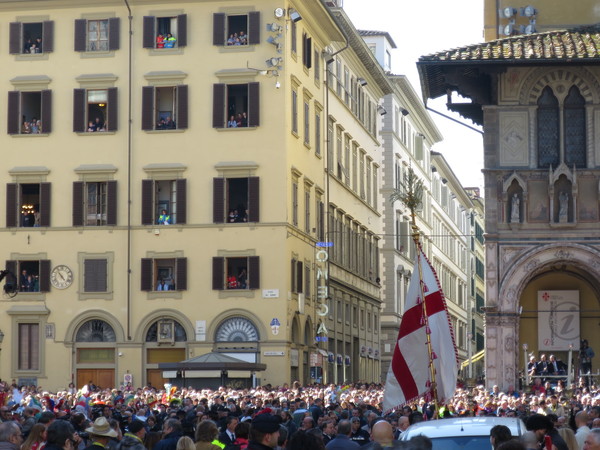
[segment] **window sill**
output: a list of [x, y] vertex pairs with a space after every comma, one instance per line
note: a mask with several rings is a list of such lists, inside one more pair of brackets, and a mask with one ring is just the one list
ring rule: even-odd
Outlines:
[[297, 131], [292, 130], [291, 133], [295, 138], [299, 139], [300, 136], [299, 135]]
[[224, 132], [222, 131], [231, 132], [247, 130], [255, 130], [259, 128], [255, 126], [253, 127], [243, 127], [229, 128], [225, 127], [221, 128], [215, 128], [217, 131]]
[[218, 46], [220, 54], [221, 53], [227, 53], [231, 52], [233, 53], [242, 52], [254, 52], [256, 47], [256, 45], [238, 45], [240, 46], [232, 45], [231, 46], [225, 45], [221, 45], [223, 46]]
[[173, 291], [151, 291], [147, 292], [147, 298], [148, 300], [159, 299], [167, 299], [165, 298], [174, 299], [182, 299], [183, 295], [182, 291], [179, 291], [175, 290]]
[[91, 300], [95, 299], [106, 300], [113, 300], [113, 293], [111, 292], [80, 292], [79, 295], [79, 300]]
[[149, 53], [150, 56], [169, 55], [183, 55], [184, 53], [184, 47], [176, 47], [174, 48], [164, 48], [160, 49], [156, 48], [148, 49]]
[[28, 133], [30, 134], [24, 133], [19, 133], [17, 134], [10, 134], [10, 136], [15, 137], [20, 137], [18, 138], [25, 137], [47, 137], [51, 134], [49, 133], [38, 133], [34, 134]]
[[24, 301], [45, 301], [46, 299], [46, 292], [18, 292], [18, 293], [15, 298], [9, 300], [13, 301], [17, 300]]
[[241, 297], [246, 298], [255, 298], [255, 290], [245, 289], [229, 289], [223, 290], [218, 291], [218, 295], [219, 299], [233, 298], [237, 298]]
[[304, 142], [304, 145], [307, 150], [311, 150], [312, 147], [311, 146], [309, 142]]
[[76, 132], [76, 135], [81, 136], [85, 136], [104, 135], [115, 135], [116, 133], [116, 131], [100, 131], [98, 132]]
[[32, 54], [21, 53], [23, 54], [15, 54], [15, 60], [18, 61], [22, 61], [43, 60], [48, 60], [49, 58], [49, 52], [46, 53]]
[[86, 51], [84, 52], [80, 52], [80, 58], [84, 59], [95, 58], [110, 58], [115, 57], [115, 51]]
[[186, 131], [186, 129], [168, 129], [166, 130], [143, 130], [147, 132], [145, 133], [152, 134], [167, 134], [178, 133], [182, 133]]

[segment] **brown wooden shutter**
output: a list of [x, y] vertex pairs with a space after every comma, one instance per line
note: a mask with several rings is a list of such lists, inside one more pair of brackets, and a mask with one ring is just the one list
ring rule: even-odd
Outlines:
[[115, 87], [107, 89], [108, 93], [107, 116], [107, 131], [118, 131], [118, 112], [119, 111], [118, 104], [118, 88]]
[[306, 58], [305, 56], [306, 63], [305, 65], [309, 70], [312, 66], [312, 38], [308, 37], [306, 41]]
[[142, 202], [141, 221], [143, 225], [150, 225], [154, 224], [154, 207], [153, 200], [154, 180], [144, 179], [142, 182]]
[[296, 274], [297, 276], [296, 267], [296, 260], [292, 258], [291, 263], [291, 273], [290, 271], [291, 277], [291, 284], [290, 282], [291, 288], [291, 292], [293, 293], [297, 293], [297, 285]]
[[177, 118], [176, 129], [188, 129], [188, 85], [178, 85], [177, 88]]
[[42, 53], [49, 53], [54, 51], [54, 21], [43, 21], [42, 44]]
[[260, 289], [260, 273], [259, 256], [249, 256], [248, 259], [248, 285], [249, 289]]
[[20, 91], [9, 91], [8, 96], [7, 126], [7, 130], [8, 134], [19, 134], [20, 130], [20, 114], [19, 110], [20, 96]]
[[107, 281], [107, 268], [108, 264], [106, 259], [86, 259], [84, 262], [84, 271], [83, 275], [84, 279], [84, 292], [106, 292], [108, 284]]
[[224, 46], [226, 41], [225, 31], [226, 23], [226, 14], [222, 13], [214, 13], [213, 16], [213, 45], [220, 46]]
[[176, 213], [176, 219], [178, 224], [186, 224], [187, 220], [187, 209], [186, 205], [187, 201], [186, 184], [187, 186], [186, 179], [178, 179], [176, 182], [176, 192], [177, 196]]
[[74, 51], [79, 52], [85, 52], [87, 49], [87, 19], [76, 19], [74, 25]]
[[257, 82], [248, 83], [248, 110], [249, 108], [248, 126], [253, 127], [259, 126], [260, 118], [260, 106], [259, 83]]
[[[85, 132], [87, 128], [86, 127], [86, 89], [73, 89], [73, 132]], [[110, 108], [110, 101], [109, 106]]]
[[52, 129], [52, 90], [41, 90], [41, 119], [42, 123], [41, 132], [45, 134], [51, 133]]
[[319, 202], [319, 209], [320, 225], [320, 229], [318, 230], [319, 234], [319, 240], [323, 240], [325, 236], [325, 221], [324, 204], [323, 202]]
[[141, 291], [153, 291], [153, 258], [141, 258], [141, 271], [140, 275], [141, 279]]
[[7, 183], [6, 198], [6, 227], [16, 227], [19, 225], [17, 221], [17, 209], [18, 183]]
[[83, 226], [84, 222], [84, 209], [83, 198], [84, 182], [73, 182], [73, 219], [72, 217], [73, 226]]
[[51, 260], [39, 260], [39, 288], [40, 292], [50, 292], [50, 280]]
[[260, 44], [260, 12], [256, 11], [253, 11], [248, 13], [248, 40], [249, 44]]
[[226, 123], [225, 112], [225, 101], [226, 85], [221, 83], [213, 85], [213, 128], [224, 128]]
[[260, 222], [260, 210], [259, 181], [259, 177], [248, 177], [248, 222]]
[[120, 49], [120, 17], [108, 18], [109, 29], [108, 32], [108, 47], [110, 51], [114, 51]]
[[176, 269], [175, 290], [180, 291], [187, 290], [187, 258], [176, 258]]
[[303, 263], [300, 261], [296, 261], [296, 292], [298, 293], [302, 293], [303, 291], [303, 269], [304, 271]]
[[13, 289], [19, 290], [18, 266], [18, 262], [15, 260], [7, 260], [5, 264], [6, 269], [11, 275], [5, 276], [5, 287], [8, 287], [8, 285], [11, 285]]
[[142, 130], [154, 130], [154, 104], [155, 88], [151, 86], [144, 86], [142, 89]]
[[40, 226], [45, 227], [49, 227], [51, 222], [50, 223], [51, 215], [51, 183], [47, 182], [40, 183]]
[[225, 286], [225, 276], [224, 272], [225, 258], [221, 257], [212, 257], [212, 290], [224, 290]]
[[116, 226], [117, 224], [117, 210], [118, 206], [117, 201], [117, 180], [112, 180], [107, 182], [107, 225]]
[[143, 48], [155, 48], [155, 41], [156, 37], [155, 28], [156, 18], [153, 16], [144, 16], [143, 21]]
[[225, 178], [213, 178], [213, 223], [225, 223]]
[[9, 26], [9, 54], [19, 54], [23, 52], [21, 35], [22, 31], [21, 22], [12, 22]]
[[187, 14], [177, 15], [177, 30], [178, 34], [177, 39], [177, 47], [185, 47], [187, 44]]

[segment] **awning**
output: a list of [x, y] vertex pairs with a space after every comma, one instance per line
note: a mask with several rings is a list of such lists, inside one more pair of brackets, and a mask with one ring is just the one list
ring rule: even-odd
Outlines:
[[461, 364], [461, 368], [465, 368], [471, 364], [476, 362], [483, 358], [485, 355], [485, 350], [481, 350], [481, 351], [473, 355], [472, 356], [471, 358], [466, 360]]
[[266, 370], [266, 364], [249, 362], [238, 359], [219, 352], [212, 352], [207, 354], [195, 357], [184, 361], [173, 363], [159, 363], [158, 368], [164, 371], [177, 371], [181, 370], [190, 371], [209, 371], [213, 370], [244, 371], [262, 371]]
[[322, 349], [318, 349], [318, 353], [327, 358], [328, 357], [328, 353], [327, 351]]

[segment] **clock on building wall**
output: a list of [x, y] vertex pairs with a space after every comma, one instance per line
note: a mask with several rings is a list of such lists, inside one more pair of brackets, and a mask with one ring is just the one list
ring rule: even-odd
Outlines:
[[64, 265], [58, 265], [53, 268], [50, 275], [50, 279], [51, 283], [55, 288], [62, 289], [66, 289], [72, 284], [73, 280], [73, 272], [68, 266]]
[[251, 321], [242, 317], [233, 317], [224, 321], [219, 327], [216, 333], [216, 342], [254, 342], [259, 341], [259, 337], [257, 329]]

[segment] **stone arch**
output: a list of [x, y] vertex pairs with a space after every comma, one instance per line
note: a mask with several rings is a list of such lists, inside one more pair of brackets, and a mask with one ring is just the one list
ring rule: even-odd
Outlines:
[[167, 309], [162, 309], [160, 310], [152, 311], [141, 320], [136, 330], [135, 329], [134, 340], [137, 342], [144, 342], [145, 340], [146, 334], [150, 326], [159, 319], [172, 319], [182, 325], [185, 330], [188, 340], [189, 341], [194, 340], [195, 332], [195, 328], [187, 316], [186, 316], [177, 310]]
[[72, 345], [75, 341], [77, 331], [87, 321], [96, 319], [105, 321], [111, 326], [114, 331], [116, 339], [115, 344], [125, 342], [126, 339], [125, 334], [120, 322], [116, 317], [104, 310], [94, 309], [92, 310], [88, 310], [75, 317], [70, 323], [65, 333], [64, 342], [68, 345]]
[[503, 311], [512, 313], [517, 312], [519, 299], [527, 284], [536, 276], [547, 270], [550, 266], [561, 263], [569, 263], [590, 274], [591, 278], [600, 281], [600, 251], [591, 247], [579, 244], [554, 243], [539, 247], [523, 254], [513, 262], [511, 267], [504, 276], [500, 284], [499, 305]]
[[[519, 103], [523, 105], [536, 105], [538, 99], [544, 87], [549, 86], [557, 87], [560, 85], [577, 86], [582, 96], [584, 97], [586, 104], [597, 104], [600, 99], [599, 95], [600, 85], [595, 75], [587, 69], [582, 67], [557, 68], [550, 70], [546, 67], [538, 67], [531, 72], [524, 82], [520, 90]], [[565, 87], [564, 91], [561, 89], [554, 89], [555, 93], [562, 99], [567, 95], [569, 89]]]
[[292, 343], [299, 343], [301, 338], [301, 326], [300, 321], [298, 315], [295, 315], [292, 320], [291, 333], [290, 338]]
[[313, 327], [312, 320], [310, 316], [308, 316], [305, 323], [304, 333], [304, 337], [303, 341], [304, 345], [309, 346], [315, 345], [314, 344], [314, 337], [315, 335]]

